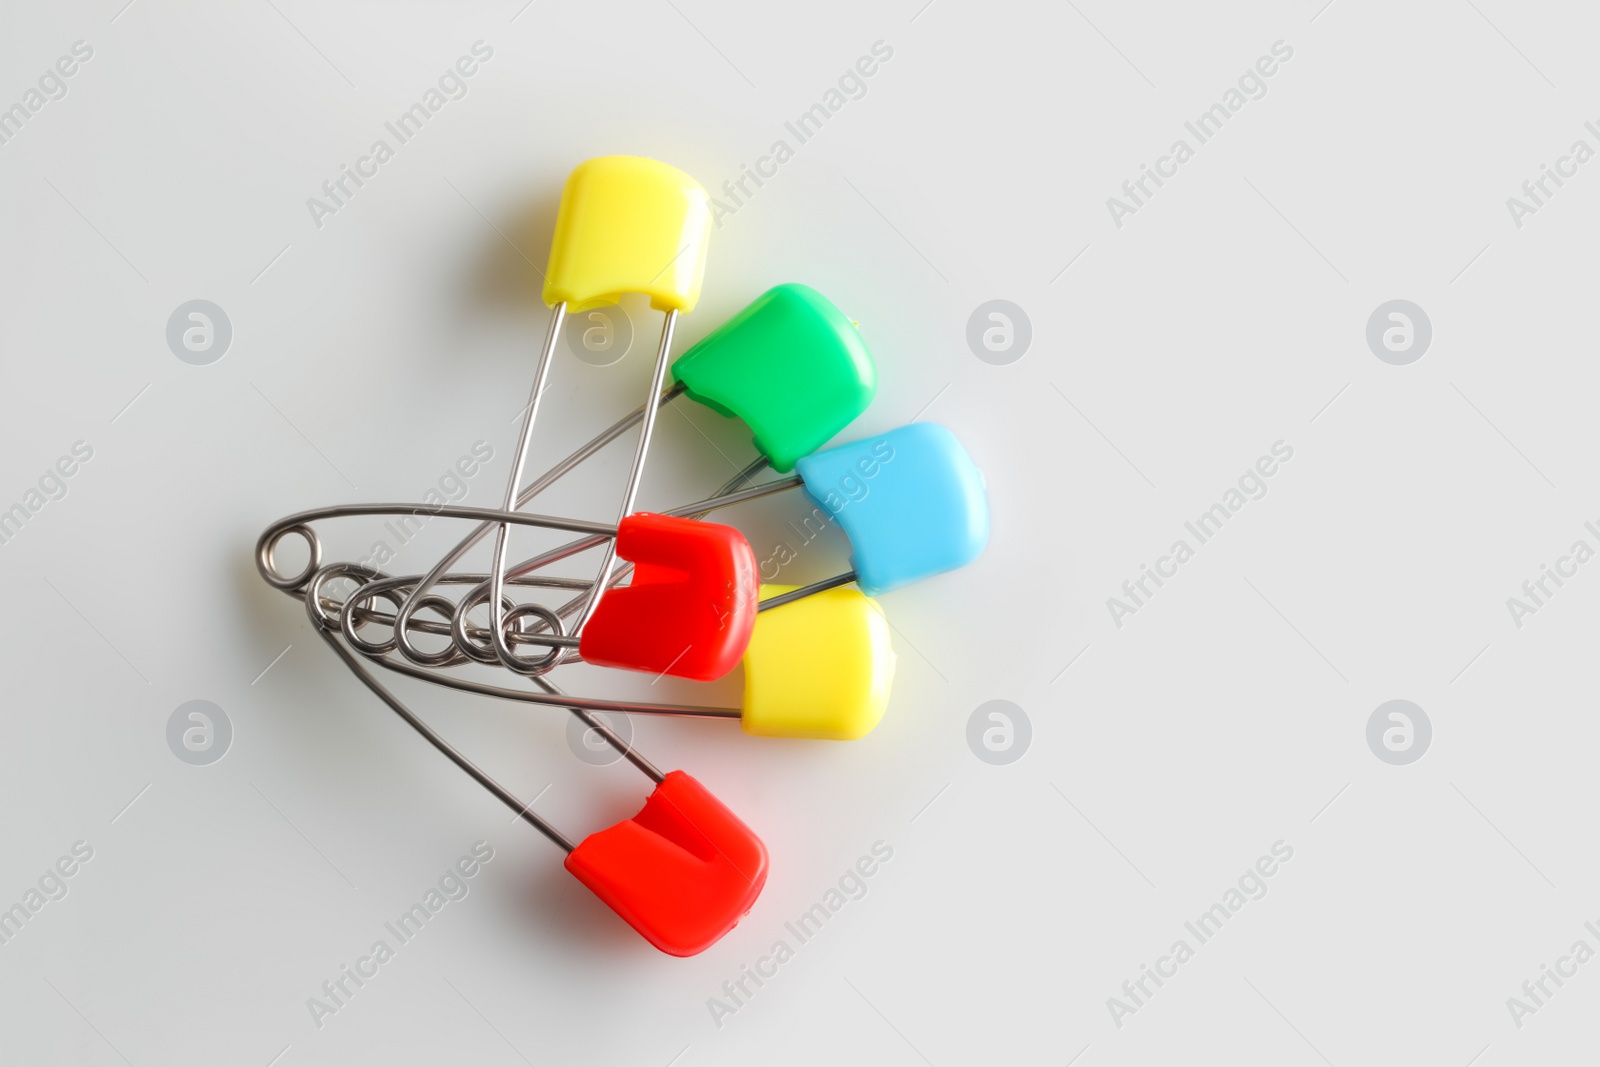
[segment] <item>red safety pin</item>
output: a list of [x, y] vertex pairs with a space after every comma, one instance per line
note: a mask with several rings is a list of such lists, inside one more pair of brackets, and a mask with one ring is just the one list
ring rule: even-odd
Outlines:
[[[325, 584], [321, 573], [306, 584], [306, 607], [315, 628], [345, 663], [368, 688], [438, 750], [567, 854], [563, 866], [651, 944], [668, 955], [683, 957], [703, 952], [734, 928], [756, 901], [768, 876], [766, 847], [751, 829], [692, 776], [680, 770], [663, 773], [590, 712], [576, 707], [568, 709], [656, 783], [639, 813], [575, 843], [441, 737], [381, 683], [335, 636], [336, 627], [320, 612], [316, 593]], [[561, 693], [543, 678], [533, 680], [549, 693]], [[334, 564], [325, 571], [348, 570], [348, 565]]]

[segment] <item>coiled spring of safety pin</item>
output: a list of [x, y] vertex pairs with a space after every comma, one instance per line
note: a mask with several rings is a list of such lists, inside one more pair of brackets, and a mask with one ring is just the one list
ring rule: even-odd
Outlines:
[[[340, 562], [324, 566], [322, 541], [309, 523], [295, 523], [268, 530], [257, 545], [257, 568], [270, 585], [290, 595], [303, 596], [320, 625], [340, 633], [354, 651], [378, 660], [402, 648], [397, 625], [403, 605], [424, 575], [393, 576], [358, 563]], [[408, 634], [447, 638], [446, 647], [430, 652], [411, 644], [402, 651], [425, 667], [448, 668], [474, 662], [492, 666], [500, 664], [487, 627], [471, 622], [470, 613], [486, 601], [489, 584], [488, 574], [448, 572], [433, 579], [432, 586], [470, 586], [467, 594], [457, 601], [435, 592], [418, 597], [404, 627]], [[566, 618], [593, 584], [584, 580], [515, 572], [505, 580], [511, 586], [567, 590], [581, 595], [560, 611], [532, 602], [517, 603], [508, 595], [502, 596], [502, 620], [508, 645], [542, 647], [545, 651], [535, 659], [522, 658], [520, 673], [537, 676], [577, 659], [577, 638], [568, 634]], [[277, 550], [283, 538], [295, 533], [307, 544], [308, 560], [299, 572], [285, 575], [276, 562]], [[339, 579], [349, 582], [355, 587], [341, 599], [328, 594], [328, 586]], [[362, 631], [369, 626], [389, 634], [376, 640]], [[394, 611], [380, 610], [379, 603], [387, 603]]]

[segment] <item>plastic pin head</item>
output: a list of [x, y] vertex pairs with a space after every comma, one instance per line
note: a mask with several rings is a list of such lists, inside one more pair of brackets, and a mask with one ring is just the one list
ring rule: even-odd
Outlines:
[[586, 663], [709, 681], [722, 677], [738, 664], [749, 642], [757, 611], [758, 582], [756, 557], [744, 535], [728, 526], [642, 512], [626, 516], [618, 526], [617, 555], [636, 564], [631, 584], [606, 591], [581, 633], [579, 651]]
[[915, 423], [875, 437], [832, 448], [801, 459], [796, 465], [807, 493], [839, 522], [850, 541], [858, 586], [871, 597], [971, 562], [980, 554], [988, 539], [989, 519], [982, 475], [953, 434], [935, 423]]
[[778, 472], [789, 472], [799, 458], [819, 449], [868, 407], [877, 389], [877, 375], [872, 359], [855, 325], [823, 295], [802, 284], [782, 284], [768, 291], [686, 352], [671, 367], [675, 379], [686, 386], [690, 397], [724, 414], [741, 418], [753, 431], [755, 445]]
[[644, 292], [657, 310], [691, 311], [699, 298], [711, 225], [709, 198], [703, 187], [686, 173], [665, 164], [641, 157], [609, 156], [587, 160], [575, 167], [564, 184], [542, 296], [550, 306], [566, 300], [569, 312], [616, 303], [622, 293]]
[[[895, 664], [888, 624], [879, 605], [857, 589], [842, 586], [760, 613], [744, 660], [745, 682], [742, 725], [746, 733], [763, 736], [853, 740], [875, 729], [887, 706]], [[793, 586], [762, 586], [762, 598], [790, 591]]]
[[690, 775], [674, 770], [659, 783], [638, 815], [584, 838], [567, 856], [564, 867], [661, 952], [680, 957], [698, 955], [728, 933], [748, 912], [764, 887], [768, 866], [766, 849], [755, 833]]

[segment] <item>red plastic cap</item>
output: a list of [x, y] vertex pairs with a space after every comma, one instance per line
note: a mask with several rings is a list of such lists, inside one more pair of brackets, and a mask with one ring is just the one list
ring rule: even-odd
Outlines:
[[742, 534], [728, 526], [642, 512], [623, 518], [617, 537], [617, 555], [637, 565], [630, 585], [606, 591], [580, 636], [580, 655], [589, 663], [708, 681], [722, 677], [738, 665], [750, 640], [758, 607], [758, 566], [753, 550]]
[[638, 815], [585, 838], [567, 857], [564, 867], [661, 952], [682, 958], [703, 952], [734, 928], [751, 908], [766, 882], [768, 861], [766, 849], [755, 833], [690, 775], [674, 770], [657, 786]]

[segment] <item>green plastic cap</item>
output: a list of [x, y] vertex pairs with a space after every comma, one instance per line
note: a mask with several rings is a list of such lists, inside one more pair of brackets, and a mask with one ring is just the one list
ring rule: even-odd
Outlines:
[[877, 390], [877, 373], [869, 352], [855, 325], [826, 297], [806, 285], [790, 283], [773, 287], [678, 358], [671, 368], [674, 378], [685, 386], [689, 397], [723, 414], [740, 418], [752, 429], [755, 445], [777, 472], [788, 473], [799, 459], [818, 450], [866, 409]]

